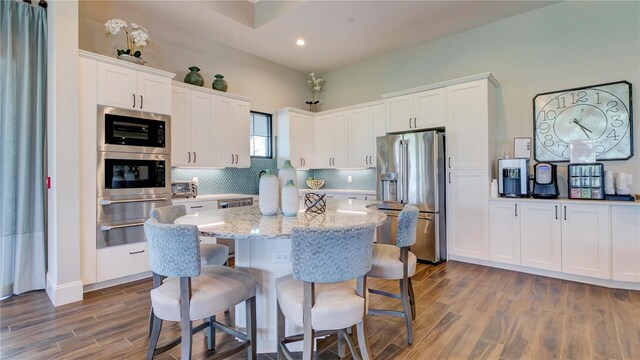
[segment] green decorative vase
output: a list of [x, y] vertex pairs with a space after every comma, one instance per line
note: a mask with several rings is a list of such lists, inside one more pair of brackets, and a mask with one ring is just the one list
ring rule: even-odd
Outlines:
[[228, 87], [227, 83], [224, 79], [223, 80], [224, 76], [220, 74], [216, 74], [215, 77], [216, 79], [213, 81], [212, 88], [219, 91], [226, 92]]
[[190, 84], [198, 86], [203, 86], [204, 82], [204, 80], [201, 74], [199, 74], [200, 69], [196, 66], [191, 66], [193, 67], [189, 67], [190, 72], [185, 76], [184, 82]]

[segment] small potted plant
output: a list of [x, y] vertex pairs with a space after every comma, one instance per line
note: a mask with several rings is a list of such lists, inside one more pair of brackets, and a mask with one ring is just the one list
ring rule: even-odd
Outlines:
[[141, 65], [146, 62], [141, 57], [141, 51], [143, 47], [147, 46], [150, 40], [150, 37], [147, 29], [135, 23], [131, 23], [130, 26], [122, 19], [115, 18], [105, 22], [105, 27], [107, 36], [119, 34], [120, 30], [124, 30], [126, 38], [126, 49], [117, 49], [117, 55], [120, 59], [136, 63]]
[[318, 98], [318, 94], [321, 90], [324, 83], [323, 79], [316, 76], [314, 72], [310, 72], [308, 75], [311, 79], [307, 80], [307, 84], [312, 90], [312, 101], [308, 101], [305, 103], [309, 105], [310, 111], [314, 112], [318, 112], [318, 104], [319, 102]]

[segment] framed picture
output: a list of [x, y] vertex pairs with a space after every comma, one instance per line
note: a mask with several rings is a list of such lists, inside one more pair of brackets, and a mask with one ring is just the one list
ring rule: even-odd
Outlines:
[[514, 139], [514, 158], [521, 158], [530, 159], [531, 155], [531, 138], [527, 137], [519, 137]]

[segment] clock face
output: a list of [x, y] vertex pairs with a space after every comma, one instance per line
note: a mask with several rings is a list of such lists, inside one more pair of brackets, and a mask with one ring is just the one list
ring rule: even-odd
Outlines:
[[541, 94], [537, 95], [534, 99], [535, 157], [537, 161], [568, 161], [570, 157], [570, 146], [572, 142], [583, 142], [590, 143], [593, 147], [597, 160], [617, 160], [630, 158], [633, 154], [632, 120], [630, 104], [631, 94], [631, 84], [627, 82], [620, 82]]

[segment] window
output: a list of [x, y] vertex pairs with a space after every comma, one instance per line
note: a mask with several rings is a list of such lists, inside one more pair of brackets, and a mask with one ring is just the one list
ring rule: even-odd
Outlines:
[[272, 116], [268, 114], [256, 112], [250, 112], [250, 153], [251, 157], [266, 158], [272, 158]]

